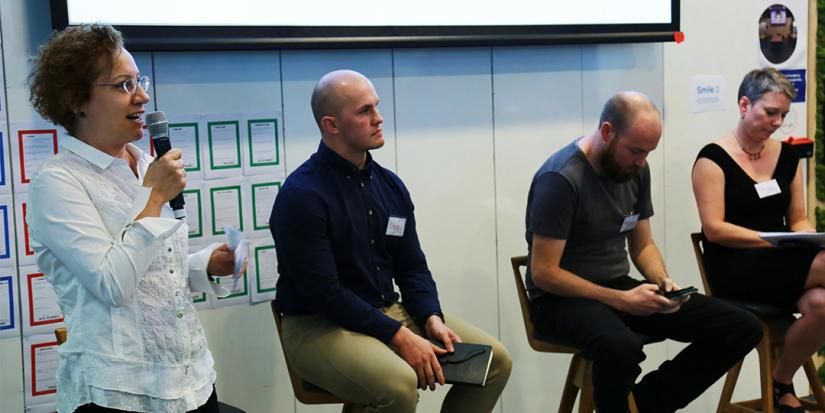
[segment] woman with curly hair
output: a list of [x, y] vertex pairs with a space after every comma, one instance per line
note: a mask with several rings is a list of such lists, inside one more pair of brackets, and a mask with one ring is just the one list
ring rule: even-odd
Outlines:
[[213, 362], [198, 315], [190, 300], [190, 291], [216, 292], [217, 288], [210, 275], [233, 273], [234, 255], [226, 245], [215, 244], [197, 253], [189, 254], [186, 221], [176, 220], [167, 202], [182, 191], [186, 182], [179, 149], [174, 149], [154, 160], [131, 143], [142, 138], [150, 79], [140, 73], [132, 56], [123, 46], [121, 34], [109, 25], [95, 24], [72, 27], [55, 34], [36, 57], [29, 79], [32, 105], [43, 117], [64, 127], [72, 136], [62, 140], [61, 152], [44, 163], [31, 182], [28, 223], [37, 263], [56, 292], [69, 332], [68, 341], [59, 347], [60, 361], [57, 373], [57, 408], [59, 412], [218, 412]]

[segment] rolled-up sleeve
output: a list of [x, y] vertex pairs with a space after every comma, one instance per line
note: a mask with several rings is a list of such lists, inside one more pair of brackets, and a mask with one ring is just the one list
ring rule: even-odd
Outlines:
[[159, 252], [161, 243], [178, 229], [182, 221], [166, 218], [145, 218], [135, 221], [135, 216], [144, 209], [147, 201], [149, 188], [141, 188], [120, 231], [115, 234], [110, 233], [81, 183], [65, 170], [53, 168], [41, 170], [31, 185], [27, 220], [34, 250], [38, 254], [49, 252], [62, 262], [86, 289], [103, 302], [113, 306], [119, 306], [129, 302], [135, 294], [137, 284]]

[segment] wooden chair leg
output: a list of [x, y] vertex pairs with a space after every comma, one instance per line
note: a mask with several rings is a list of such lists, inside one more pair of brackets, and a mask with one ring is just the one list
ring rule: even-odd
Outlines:
[[733, 394], [744, 360], [744, 359], [735, 365], [728, 371], [722, 391], [717, 409], [717, 413], [724, 413], [727, 411], [727, 407], [731, 404]]
[[762, 401], [762, 413], [775, 413], [773, 402], [773, 381], [772, 376], [774, 355], [769, 331], [766, 328], [762, 340], [757, 347], [759, 357]]
[[586, 358], [584, 376], [582, 380], [581, 395], [579, 402], [579, 413], [593, 413], [595, 409], [594, 392], [594, 387], [592, 381], [592, 361]]
[[583, 373], [581, 370], [585, 368], [586, 361], [580, 355], [574, 355], [571, 361], [563, 389], [562, 395], [558, 410], [558, 413], [572, 413], [579, 387], [576, 383], [577, 377], [582, 377]]
[[629, 409], [630, 413], [639, 413], [638, 408], [636, 405], [634, 396], [633, 396], [632, 392], [628, 394], [628, 401]]
[[812, 359], [808, 359], [803, 365], [803, 367], [813, 394], [816, 401], [816, 405], [810, 405], [806, 406], [804, 402], [803, 405], [807, 410], [812, 410], [825, 411], [825, 391], [823, 391], [822, 383], [820, 382], [818, 373], [815, 365]]

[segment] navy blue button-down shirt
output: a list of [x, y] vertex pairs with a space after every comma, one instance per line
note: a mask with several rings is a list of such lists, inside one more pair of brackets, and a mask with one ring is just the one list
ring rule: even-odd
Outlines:
[[[285, 315], [317, 314], [344, 328], [369, 335], [388, 343], [400, 327], [400, 323], [385, 315], [380, 309], [397, 301], [393, 280], [398, 285], [405, 309], [421, 324], [429, 314], [441, 314], [436, 287], [418, 240], [410, 195], [398, 176], [373, 161], [370, 155], [361, 171], [321, 142], [317, 152], [287, 178], [276, 199], [269, 222], [277, 250], [279, 277], [276, 295], [280, 309]], [[388, 225], [392, 216], [394, 225], [404, 221], [403, 235], [388, 235]]]

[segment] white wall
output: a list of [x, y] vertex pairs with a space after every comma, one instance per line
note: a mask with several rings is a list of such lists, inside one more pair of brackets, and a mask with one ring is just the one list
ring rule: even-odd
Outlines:
[[[694, 74], [724, 74], [732, 86], [754, 64], [748, 49], [740, 45], [753, 41], [745, 29], [751, 21], [737, 21], [743, 1], [682, 0], [682, 24], [688, 40], [682, 44], [585, 45], [581, 46], [263, 52], [137, 53], [138, 66], [155, 80], [154, 105], [168, 113], [227, 112], [282, 110], [287, 173], [293, 170], [316, 150], [319, 138], [308, 106], [312, 85], [323, 74], [336, 68], [353, 68], [372, 78], [381, 100], [386, 146], [373, 154], [381, 164], [398, 172], [413, 194], [422, 244], [434, 274], [445, 311], [471, 321], [503, 340], [514, 358], [514, 372], [500, 404], [500, 412], [516, 413], [555, 410], [570, 357], [535, 353], [527, 347], [508, 258], [527, 253], [524, 238], [524, 209], [531, 176], [550, 153], [595, 128], [603, 100], [618, 91], [635, 88], [648, 94], [665, 113], [664, 140], [650, 158], [653, 179], [654, 235], [668, 262], [671, 275], [682, 285], [700, 285], [687, 234], [699, 228], [688, 176], [696, 152], [704, 143], [728, 130], [736, 119], [733, 105], [724, 112], [696, 115], [689, 112], [687, 79]], [[218, 371], [218, 392], [221, 399], [252, 412], [337, 412], [340, 408], [302, 405], [294, 401], [268, 304], [200, 311]], [[4, 0], [0, 5], [10, 122], [34, 119], [23, 83], [29, 70], [27, 60], [49, 33], [47, 2]], [[23, 410], [20, 340], [0, 339], [0, 411]], [[644, 368], [648, 371], [682, 348], [676, 343], [650, 345]], [[718, 399], [719, 383], [688, 408], [687, 412], [710, 412]], [[422, 393], [420, 412], [437, 411], [443, 391]], [[756, 395], [755, 368], [746, 367], [742, 377], [748, 383], [737, 395]]]

